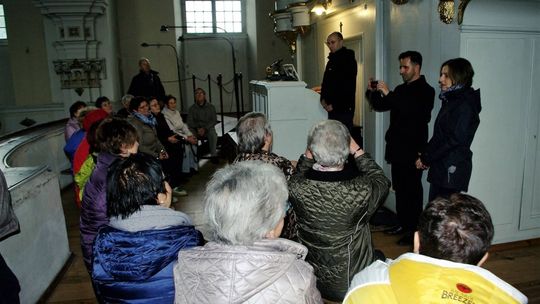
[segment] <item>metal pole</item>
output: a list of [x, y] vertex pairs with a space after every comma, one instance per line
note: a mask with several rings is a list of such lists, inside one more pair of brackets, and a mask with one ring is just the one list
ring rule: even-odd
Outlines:
[[209, 74], [207, 75], [208, 87], [208, 100], [212, 100], [211, 95], [211, 75]]
[[241, 111], [243, 115], [245, 113], [244, 108], [244, 104], [243, 87], [243, 75], [240, 71], [239, 75], [240, 83], [240, 91], [241, 107]]
[[221, 117], [221, 121], [222, 137], [225, 133], [224, 130], [224, 117], [223, 98], [223, 92], [222, 75], [220, 74], [218, 74], [218, 79], [217, 77], [218, 83], [219, 92], [220, 100], [220, 107]]
[[195, 102], [195, 95], [194, 93], [197, 87], [196, 86], [196, 77], [193, 73], [192, 76], [192, 85], [193, 89], [192, 91], [194, 95], [193, 96], [194, 100], [192, 101]]

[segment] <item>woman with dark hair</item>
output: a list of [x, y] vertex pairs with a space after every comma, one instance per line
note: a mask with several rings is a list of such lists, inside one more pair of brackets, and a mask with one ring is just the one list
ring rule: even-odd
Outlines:
[[110, 102], [109, 98], [105, 96], [101, 96], [96, 99], [95, 105], [98, 109], [102, 109], [103, 110], [109, 114], [111, 114], [113, 111], [112, 103]]
[[191, 220], [186, 214], [170, 209], [172, 190], [165, 180], [159, 161], [146, 154], [140, 153], [115, 162], [107, 175], [107, 213], [110, 219], [108, 225], [100, 229], [95, 241], [92, 273], [92, 277], [98, 301], [108, 303], [172, 303], [174, 299], [173, 265], [180, 250], [202, 244], [202, 236], [192, 225]]
[[146, 97], [134, 97], [130, 103], [130, 111], [132, 112], [132, 116], [128, 117], [128, 121], [135, 127], [139, 138], [139, 150], [161, 160], [168, 158], [168, 155], [158, 138], [156, 129], [157, 121], [150, 111], [148, 102]]
[[131, 154], [137, 153], [139, 144], [137, 133], [134, 127], [125, 120], [117, 118], [106, 118], [98, 127], [96, 131], [95, 138], [100, 152], [97, 158], [95, 167], [84, 189], [81, 208], [80, 225], [82, 254], [87, 270], [91, 273], [92, 252], [92, 248], [96, 234], [101, 227], [107, 224], [109, 220], [107, 214], [106, 180], [107, 172], [110, 166], [116, 159], [128, 157]]
[[476, 131], [480, 123], [479, 114], [481, 110], [480, 95], [480, 89], [474, 90], [472, 86], [474, 71], [470, 62], [463, 58], [455, 58], [444, 62], [441, 66], [439, 82], [441, 90], [439, 97], [442, 101], [442, 105], [435, 122], [433, 135], [429, 142], [425, 151], [417, 161], [416, 166], [420, 169], [429, 169], [427, 180], [430, 182], [429, 202], [439, 196], [448, 197], [450, 194], [468, 190], [468, 186], [472, 170], [472, 152], [470, 148]]

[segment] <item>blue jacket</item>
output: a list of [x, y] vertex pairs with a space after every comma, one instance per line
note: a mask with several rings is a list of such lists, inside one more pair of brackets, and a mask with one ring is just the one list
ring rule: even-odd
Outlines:
[[99, 232], [94, 244], [93, 265], [92, 278], [97, 297], [101, 303], [174, 303], [174, 292], [173, 265], [176, 261], [178, 253], [181, 249], [193, 247], [202, 244], [201, 234], [192, 226], [175, 226], [164, 229], [133, 232], [122, 231], [109, 226], [104, 226]]

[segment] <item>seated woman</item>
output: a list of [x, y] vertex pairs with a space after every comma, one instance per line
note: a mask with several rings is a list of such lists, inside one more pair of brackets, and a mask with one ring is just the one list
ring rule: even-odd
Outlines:
[[109, 224], [100, 230], [95, 240], [94, 249], [92, 278], [98, 300], [105, 303], [172, 303], [174, 298], [173, 266], [179, 250], [199, 245], [203, 242], [200, 233], [193, 227], [190, 219], [186, 214], [170, 209], [172, 190], [164, 178], [163, 172], [158, 161], [146, 154], [140, 153], [118, 161], [112, 165], [107, 177], [107, 213], [110, 218]]
[[[249, 160], [259, 160], [274, 165], [283, 171], [287, 179], [296, 172], [295, 166], [287, 159], [271, 152], [272, 141], [273, 137], [271, 128], [264, 114], [256, 112], [252, 112], [244, 115], [238, 122], [236, 127], [238, 140], [238, 154], [233, 163]], [[288, 208], [287, 214], [285, 218], [285, 223], [282, 235], [286, 239], [296, 240], [296, 222], [294, 212], [292, 208]]]
[[171, 130], [177, 134], [185, 143], [182, 167], [182, 172], [187, 173], [198, 170], [198, 165], [196, 160], [197, 146], [198, 140], [189, 129], [187, 124], [183, 122], [180, 112], [176, 110], [177, 104], [176, 98], [169, 94], [166, 98], [166, 103], [162, 112]]
[[133, 114], [127, 119], [135, 128], [139, 138], [139, 151], [150, 155], [161, 160], [169, 158], [164, 147], [158, 139], [156, 130], [157, 122], [155, 118], [151, 113], [149, 108], [149, 104], [146, 97], [134, 97], [130, 103], [130, 110]]
[[[289, 189], [290, 199], [297, 217], [298, 241], [308, 247], [309, 253], [306, 259], [314, 268], [318, 280], [317, 285], [323, 298], [332, 301], [342, 301], [353, 275], [372, 263], [377, 258], [372, 243], [369, 221], [374, 212], [384, 201], [388, 193], [390, 182], [385, 176], [383, 171], [358, 145], [351, 137], [347, 128], [340, 122], [333, 120], [325, 120], [313, 126], [308, 135], [307, 149], [297, 164], [298, 173], [289, 179]], [[345, 166], [349, 154], [353, 155], [356, 166]]]
[[137, 133], [134, 127], [125, 120], [117, 118], [106, 118], [97, 128], [95, 136], [95, 140], [99, 148], [99, 152], [94, 169], [84, 188], [82, 199], [80, 222], [81, 243], [83, 259], [89, 273], [92, 269], [92, 250], [95, 237], [99, 229], [108, 223], [106, 190], [107, 186], [106, 179], [107, 173], [110, 166], [116, 159], [128, 157], [131, 154], [137, 153], [139, 144]]
[[287, 189], [285, 177], [275, 166], [256, 161], [247, 161], [225, 167], [216, 172], [206, 188], [205, 204], [205, 216], [208, 221], [211, 242], [203, 246], [180, 251], [178, 255], [178, 262], [174, 269], [175, 286], [176, 290], [175, 303], [323, 303], [315, 286], [316, 282], [312, 267], [304, 261], [307, 251], [306, 247], [294, 242], [279, 238], [286, 209]]

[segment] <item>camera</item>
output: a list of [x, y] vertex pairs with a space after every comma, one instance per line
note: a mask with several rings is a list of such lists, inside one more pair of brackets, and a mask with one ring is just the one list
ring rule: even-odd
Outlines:
[[376, 89], [378, 84], [378, 81], [376, 80], [372, 80], [374, 81], [370, 81], [370, 86], [372, 89]]

